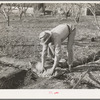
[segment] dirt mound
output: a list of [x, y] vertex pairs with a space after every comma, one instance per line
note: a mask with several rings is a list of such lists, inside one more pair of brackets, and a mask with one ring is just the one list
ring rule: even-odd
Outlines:
[[31, 64], [29, 62], [25, 62], [17, 59], [5, 57], [1, 57], [3, 58], [0, 58], [0, 70], [1, 68], [0, 73], [0, 88], [3, 89], [8, 89], [19, 88], [21, 86], [29, 84], [32, 77], [34, 77], [34, 81], [35, 80], [35, 76], [36, 74], [31, 71]]

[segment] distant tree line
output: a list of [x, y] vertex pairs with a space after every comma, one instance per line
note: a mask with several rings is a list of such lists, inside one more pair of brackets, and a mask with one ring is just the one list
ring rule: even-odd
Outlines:
[[[100, 4], [98, 3], [0, 3], [0, 15], [2, 15], [4, 17], [8, 24], [9, 27], [10, 23], [10, 18], [11, 14], [14, 9], [18, 9], [19, 13], [18, 13], [20, 21], [21, 19], [22, 21], [22, 17], [25, 16], [26, 16], [26, 11], [27, 13], [28, 8], [31, 8], [29, 7], [33, 8], [33, 15], [35, 16], [40, 13], [43, 13], [43, 15], [46, 15], [47, 11], [49, 12], [53, 12], [49, 14], [52, 14], [54, 16], [58, 16], [62, 17], [62, 16], [66, 18], [67, 19], [69, 17], [73, 16], [76, 23], [79, 23], [81, 17], [83, 13], [82, 10], [86, 8], [87, 10], [86, 9], [86, 14], [91, 13], [94, 17], [96, 24], [98, 28], [99, 29], [100, 29], [97, 17], [98, 14], [100, 14]], [[48, 9], [50, 10], [47, 10]]]

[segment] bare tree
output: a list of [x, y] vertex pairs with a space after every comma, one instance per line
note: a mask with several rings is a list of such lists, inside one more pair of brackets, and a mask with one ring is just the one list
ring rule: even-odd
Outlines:
[[61, 17], [61, 20], [63, 16], [64, 17], [67, 19], [68, 16], [69, 18], [71, 10], [72, 6], [71, 8], [72, 5], [68, 3], [64, 4], [64, 3], [61, 4], [54, 4], [53, 9], [54, 7], [53, 13], [54, 15], [58, 15], [60, 19]]
[[16, 4], [19, 10], [19, 13], [20, 19], [21, 21], [23, 14], [26, 18], [26, 12], [30, 6], [30, 4], [28, 2], [27, 4], [25, 3], [18, 4], [20, 3]]
[[1, 13], [2, 13], [8, 24], [9, 27], [10, 23], [10, 15], [13, 9], [12, 8], [13, 4], [11, 3], [4, 3], [3, 5], [3, 2], [0, 6]]
[[7, 15], [5, 10], [5, 6], [2, 2], [0, 5], [0, 14], [6, 19], [7, 19]]
[[77, 4], [79, 3], [75, 3], [73, 4], [72, 5], [72, 11], [73, 9], [72, 13], [74, 14], [72, 14], [74, 18], [75, 23], [79, 23], [80, 19], [82, 14], [81, 15], [82, 7], [85, 5], [81, 3]]
[[68, 19], [66, 18], [71, 16], [72, 4], [70, 3], [66, 3], [68, 4], [64, 4], [63, 9], [64, 7], [64, 11], [65, 13], [64, 12], [66, 19]]
[[88, 3], [87, 6], [88, 9], [90, 10], [94, 17], [97, 28], [100, 30], [100, 26], [98, 22], [97, 16], [96, 16], [97, 4], [95, 3]]
[[44, 16], [45, 14], [45, 9], [46, 7], [44, 3], [39, 3], [38, 6], [38, 11], [39, 9], [42, 13], [43, 11]]

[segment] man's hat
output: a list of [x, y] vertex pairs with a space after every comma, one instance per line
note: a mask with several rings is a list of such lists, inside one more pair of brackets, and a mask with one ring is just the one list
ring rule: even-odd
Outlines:
[[41, 43], [45, 43], [50, 39], [51, 35], [51, 31], [50, 31], [46, 30], [48, 31], [41, 32], [39, 36], [39, 39], [42, 39], [44, 41]]

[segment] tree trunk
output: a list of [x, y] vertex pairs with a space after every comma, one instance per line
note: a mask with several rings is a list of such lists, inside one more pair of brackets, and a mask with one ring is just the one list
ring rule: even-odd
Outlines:
[[10, 26], [10, 18], [8, 14], [7, 18], [8, 26]]
[[88, 7], [92, 14], [93, 14], [95, 22], [97, 26], [97, 30], [98, 28], [100, 31], [100, 26], [98, 22], [97, 17], [95, 12], [95, 8], [93, 8], [92, 4], [91, 7]]
[[23, 10], [20, 14], [20, 19], [21, 21], [23, 14]]
[[93, 14], [96, 24], [98, 29], [100, 30], [100, 28], [97, 18], [96, 14]]

